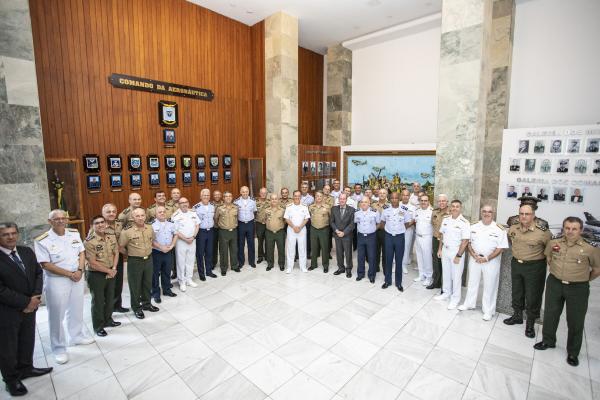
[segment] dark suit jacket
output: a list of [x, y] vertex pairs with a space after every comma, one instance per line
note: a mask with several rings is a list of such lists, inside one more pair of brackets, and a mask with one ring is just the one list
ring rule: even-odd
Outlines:
[[0, 326], [6, 326], [19, 324], [25, 314], [22, 312], [28, 305], [31, 297], [42, 293], [43, 282], [42, 269], [38, 263], [34, 253], [29, 247], [17, 246], [17, 251], [26, 269], [25, 274], [20, 268], [11, 258], [0, 250]]
[[355, 209], [347, 205], [346, 204], [345, 211], [343, 218], [342, 218], [340, 210], [340, 205], [332, 207], [330, 226], [334, 232], [334, 238], [337, 238], [337, 235], [335, 235], [335, 231], [338, 230], [344, 232], [344, 238], [349, 238], [354, 228], [354, 217]]

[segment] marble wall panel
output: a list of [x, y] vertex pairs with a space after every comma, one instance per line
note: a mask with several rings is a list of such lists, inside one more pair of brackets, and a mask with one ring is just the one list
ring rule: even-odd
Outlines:
[[31, 23], [28, 1], [24, 0], [2, 0], [0, 3], [0, 55], [3, 56], [33, 61], [34, 59]]

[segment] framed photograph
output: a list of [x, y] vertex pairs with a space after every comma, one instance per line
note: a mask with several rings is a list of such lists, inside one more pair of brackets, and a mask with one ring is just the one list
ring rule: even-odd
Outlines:
[[324, 175], [330, 175], [331, 173], [331, 162], [325, 162], [324, 165]]
[[534, 144], [534, 153], [540, 154], [545, 152], [545, 141], [541, 140], [536, 140]]
[[164, 127], [178, 127], [178, 107], [177, 103], [165, 100], [160, 100], [158, 103], [159, 121], [160, 125]]
[[564, 202], [566, 198], [566, 188], [564, 187], [557, 187], [553, 188], [553, 200], [557, 202]]
[[570, 139], [568, 143], [567, 150], [568, 153], [579, 153], [580, 151], [581, 139]]
[[600, 174], [600, 159], [598, 159], [594, 160], [594, 161], [592, 173], [595, 174]]
[[545, 187], [542, 186], [538, 188], [536, 196], [539, 200], [544, 201], [548, 201], [548, 189]]
[[550, 153], [561, 153], [562, 151], [562, 140], [558, 139], [554, 139], [551, 143]]
[[112, 191], [120, 191], [122, 187], [122, 175], [120, 174], [111, 174], [110, 177], [110, 187]]
[[512, 172], [519, 172], [520, 170], [520, 164], [521, 160], [519, 159], [511, 159], [511, 163], [509, 167], [509, 171]]
[[134, 174], [130, 174], [130, 185], [133, 190], [141, 188], [142, 184], [142, 177], [140, 173], [132, 173]]
[[569, 167], [569, 159], [560, 159], [558, 162], [558, 166], [556, 170], [557, 173], [568, 173]]
[[324, 171], [323, 166], [324, 168], [324, 163], [321, 161], [318, 162], [317, 170], [318, 176], [322, 176]]
[[309, 165], [308, 161], [302, 161], [302, 166], [301, 168], [302, 172], [302, 176], [304, 176], [308, 175], [309, 169]]
[[141, 158], [142, 157], [137, 154], [132, 154], [128, 155], [128, 165], [129, 171], [133, 172], [137, 172], [141, 171], [142, 167], [142, 162]]
[[570, 197], [570, 202], [576, 204], [584, 203], [583, 202], [584, 198], [582, 189], [577, 187], [573, 187], [575, 188], [571, 188]]
[[170, 170], [175, 170], [176, 168], [176, 156], [172, 155], [165, 155], [165, 169]]
[[579, 174], [583, 174], [587, 173], [587, 160], [583, 159], [578, 159], [575, 161], [574, 172]]
[[223, 156], [223, 167], [226, 168], [230, 168], [232, 165], [232, 159], [231, 155], [226, 155], [228, 154], [224, 155]]
[[316, 175], [317, 172], [316, 167], [316, 161], [311, 161], [310, 164], [310, 175]]
[[206, 181], [206, 175], [205, 171], [198, 171], [196, 175], [197, 179], [197, 183], [202, 184], [204, 184]]
[[93, 174], [95, 175], [88, 175], [86, 178], [87, 189], [89, 193], [97, 193], [101, 191], [101, 179], [99, 175]]
[[201, 154], [200, 155], [196, 155], [196, 168], [199, 169], [203, 169], [206, 167], [206, 163], [205, 156]]
[[218, 183], [219, 178], [219, 174], [218, 171], [212, 171], [210, 172], [211, 176], [211, 183], [214, 184]]
[[100, 170], [100, 163], [98, 155], [94, 154], [85, 154], [83, 157], [83, 161], [84, 171], [87, 173], [98, 173]]
[[210, 155], [210, 159], [209, 160], [211, 169], [217, 169], [219, 166], [219, 156], [217, 155]]
[[181, 169], [186, 170], [190, 170], [192, 167], [192, 157], [189, 155], [182, 155], [181, 158]]
[[168, 172], [166, 173], [167, 185], [170, 186], [175, 186], [176, 184], [176, 173], [174, 172]]
[[540, 173], [551, 173], [552, 163], [550, 159], [542, 159], [540, 165]]
[[160, 177], [158, 172], [151, 172], [153, 173], [149, 173], [149, 185], [152, 187], [156, 187], [160, 185]]
[[147, 160], [148, 170], [152, 171], [156, 171], [160, 169], [160, 157], [155, 154], [151, 154], [147, 156]]
[[184, 186], [189, 186], [192, 182], [192, 173], [189, 171], [186, 171], [182, 172], [182, 179]]
[[337, 163], [336, 161], [332, 161], [331, 164], [331, 172], [332, 174], [336, 174], [337, 172]]
[[325, 185], [329, 185], [331, 184], [331, 180], [330, 178], [326, 178], [324, 182]]
[[523, 154], [525, 154], [529, 152], [529, 140], [520, 140], [519, 143], [518, 153]]
[[526, 159], [525, 162], [524, 171], [527, 172], [531, 172], [529, 173], [535, 172], [536, 163], [536, 159]]
[[107, 156], [107, 162], [108, 170], [111, 172], [121, 172], [122, 170], [122, 160], [120, 155], [116, 154], [111, 154]]
[[176, 133], [174, 129], [163, 129], [163, 142], [165, 147], [174, 147], [176, 142]]
[[526, 196], [528, 197], [532, 197], [533, 195], [532, 191], [530, 186], [525, 185], [526, 186], [523, 186], [521, 194], [520, 192], [520, 197]]
[[586, 150], [587, 153], [598, 153], [599, 151], [600, 142], [600, 138], [590, 138], [587, 143]]
[[232, 177], [232, 173], [231, 170], [224, 170], [224, 181], [227, 182], [231, 182]]
[[518, 190], [516, 186], [514, 185], [508, 185], [506, 191], [506, 198], [512, 198], [517, 199], [518, 195], [517, 190]]

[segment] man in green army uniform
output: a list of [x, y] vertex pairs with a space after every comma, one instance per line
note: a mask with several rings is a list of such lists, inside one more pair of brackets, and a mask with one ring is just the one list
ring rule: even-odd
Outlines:
[[[381, 269], [380, 268], [381, 261], [385, 256], [385, 231], [384, 227], [381, 223], [377, 228], [376, 233], [376, 249], [375, 262], [376, 270], [378, 273]], [[388, 193], [387, 189], [379, 189], [378, 194], [378, 200], [370, 205], [381, 217], [383, 210], [391, 206], [391, 203], [388, 202]]]
[[278, 258], [278, 264], [281, 271], [283, 271], [285, 267], [285, 239], [284, 235], [286, 224], [284, 220], [285, 207], [282, 206], [276, 194], [270, 194], [269, 206], [265, 208], [266, 224], [266, 231], [265, 235], [266, 239], [266, 249], [267, 271], [271, 270], [274, 266], [274, 253], [275, 245], [277, 246]]
[[293, 203], [293, 200], [289, 198], [289, 189], [284, 187], [280, 191], [280, 203], [284, 208]]
[[141, 195], [135, 192], [131, 192], [128, 197], [129, 207], [125, 208], [119, 215], [117, 219], [122, 223], [123, 227], [133, 224], [132, 211], [136, 209], [141, 207], [142, 201]]
[[[517, 199], [520, 201], [520, 206], [525, 205], [530, 205], [535, 212], [538, 208], [537, 203], [542, 200], [536, 197], [528, 196], [523, 196]], [[548, 229], [549, 226], [547, 221], [536, 216], [534, 219], [534, 224], [544, 228]], [[508, 217], [507, 224], [509, 227], [515, 225], [519, 223], [519, 214]]]
[[[102, 215], [104, 218], [106, 223], [106, 227], [105, 231], [107, 235], [112, 235], [115, 239], [116, 243], [118, 244], [121, 231], [122, 231], [123, 225], [117, 218], [117, 207], [111, 203], [107, 203], [102, 208]], [[113, 310], [114, 312], [125, 313], [131, 310], [128, 308], [122, 306], [122, 294], [124, 274], [123, 268], [124, 260], [124, 256], [120, 251], [117, 265], [116, 274], [114, 278], [114, 305]]]
[[221, 264], [221, 275], [225, 276], [229, 267], [236, 272], [240, 272], [240, 267], [237, 263], [237, 237], [238, 215], [238, 206], [232, 203], [232, 192], [225, 191], [223, 195], [224, 203], [216, 209], [215, 216], [215, 223], [219, 228], [219, 245]]
[[151, 226], [145, 223], [146, 217], [144, 208], [137, 208], [130, 213], [134, 220], [133, 224], [128, 226], [121, 232], [119, 240], [120, 251], [128, 255], [128, 282], [130, 291], [131, 305], [135, 315], [139, 319], [145, 318], [143, 311], [158, 312], [159, 308], [152, 305], [150, 300], [151, 298], [153, 267], [152, 254], [152, 244], [155, 239], [154, 231]]
[[522, 312], [525, 308], [527, 316], [525, 335], [530, 338], [535, 338], [534, 321], [539, 318], [546, 273], [546, 264], [545, 249], [552, 236], [549, 230], [545, 227], [534, 224], [535, 212], [531, 205], [524, 205], [519, 208], [519, 223], [509, 227], [508, 236], [512, 246], [511, 274], [512, 286], [512, 299], [513, 315], [503, 321], [506, 325], [523, 324]]
[[438, 257], [437, 250], [439, 247], [439, 243], [441, 236], [440, 230], [444, 217], [450, 215], [450, 211], [448, 205], [448, 197], [444, 194], [440, 194], [438, 197], [438, 208], [435, 208], [432, 213], [431, 221], [433, 229], [432, 243], [433, 255], [432, 253], [433, 261], [432, 265], [433, 267], [432, 283], [425, 288], [429, 289], [442, 288], [442, 261], [440, 257]]
[[[213, 268], [218, 265], [219, 251], [219, 229], [217, 224], [213, 226], [214, 232], [213, 249], [212, 264]], [[223, 205], [222, 192], [218, 190], [214, 190], [212, 194], [213, 199], [211, 203], [214, 207], [216, 213], [217, 208]]]
[[549, 241], [545, 250], [545, 254], [549, 267], [550, 272], [546, 280], [546, 290], [544, 308], [543, 327], [542, 331], [543, 337], [542, 341], [535, 344], [534, 349], [543, 350], [556, 347], [556, 333], [563, 308], [566, 302], [567, 323], [568, 333], [566, 346], [567, 354], [567, 363], [576, 367], [579, 363], [578, 356], [582, 345], [585, 317], [587, 310], [590, 290], [588, 282], [600, 276], [600, 249], [593, 247], [582, 239], [583, 221], [576, 217], [568, 217], [563, 222], [563, 236]]
[[330, 231], [330, 223], [331, 209], [324, 201], [324, 197], [322, 192], [318, 191], [315, 194], [315, 202], [308, 207], [310, 215], [311, 225], [310, 229], [311, 231], [310, 237], [311, 243], [311, 266], [307, 269], [312, 270], [318, 267], [317, 260], [320, 251], [323, 268], [323, 272], [327, 274], [329, 267], [330, 243], [329, 233]]
[[166, 218], [170, 219], [173, 213], [177, 208], [175, 207], [169, 206], [166, 197], [166, 193], [161, 190], [156, 192], [154, 196], [155, 203], [146, 209], [146, 214], [147, 222], [152, 223], [156, 218], [156, 210], [159, 205], [165, 207], [166, 214]]
[[112, 315], [114, 304], [114, 286], [119, 256], [118, 246], [114, 235], [107, 234], [107, 225], [103, 216], [96, 216], [91, 220], [92, 229], [84, 244], [87, 263], [86, 276], [91, 295], [91, 310], [92, 322], [94, 331], [97, 335], [102, 337], [107, 335], [104, 327], [115, 327], [122, 324], [113, 320]]
[[255, 200], [257, 209], [255, 220], [255, 230], [258, 244], [257, 259], [257, 263], [261, 263], [265, 258], [265, 234], [266, 228], [265, 223], [266, 221], [265, 208], [269, 206], [269, 201], [267, 197], [267, 189], [264, 187], [259, 190], [259, 197]]
[[180, 197], [181, 199], [181, 193], [180, 189], [177, 188], [173, 188], [170, 195], [171, 197], [166, 203], [167, 206], [171, 208], [173, 212], [177, 210], [178, 209], [179, 201]]

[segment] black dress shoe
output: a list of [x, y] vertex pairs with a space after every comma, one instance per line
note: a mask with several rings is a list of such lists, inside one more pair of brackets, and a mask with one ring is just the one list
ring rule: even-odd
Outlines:
[[130, 309], [125, 307], [119, 306], [120, 307], [115, 307], [114, 312], [122, 313], [126, 313], [130, 311]]
[[199, 279], [202, 281], [206, 281], [206, 277], [204, 276], [199, 276]]
[[347, 278], [351, 278], [352, 276], [352, 274], [350, 270], [347, 270], [346, 272], [346, 276]]
[[317, 268], [316, 266], [311, 266], [307, 269], [310, 271], [311, 271]]
[[403, 292], [403, 288], [400, 284], [399, 287], [397, 284], [397, 289], [401, 292]]
[[121, 325], [123, 323], [112, 320], [105, 324], [105, 327], [117, 327]]
[[177, 279], [177, 273], [175, 272], [173, 272], [170, 277], [171, 280]]
[[426, 289], [432, 290], [430, 289], [435, 289], [435, 286], [433, 284], [429, 284], [431, 285], [426, 286]]
[[17, 380], [12, 382], [6, 383], [6, 389], [10, 394], [10, 395], [14, 397], [23, 396], [28, 393], [28, 392], [26, 388], [20, 380]]
[[216, 276], [213, 272], [211, 272], [207, 274], [207, 276], [213, 278], [217, 278], [217, 274]]
[[568, 356], [566, 360], [569, 365], [573, 366], [577, 366], [579, 365], [579, 361], [577, 356], [569, 355]]
[[102, 328], [96, 331], [96, 335], [101, 336], [99, 337], [104, 337], [108, 335], [108, 333]]
[[240, 272], [240, 268], [239, 267], [237, 268], [232, 268], [232, 270], [238, 273]]
[[356, 281], [359, 281], [363, 279], [365, 277], [357, 276], [356, 279]]
[[147, 305], [142, 308], [144, 311], [157, 312], [159, 311], [159, 308], [150, 304], [151, 305]]
[[375, 282], [375, 278], [369, 278], [370, 283], [374, 284], [373, 283]]
[[512, 316], [503, 320], [503, 322], [504, 324], [509, 325], [522, 324], [523, 322], [523, 321], [522, 317], [519, 316], [515, 314], [515, 315]]
[[268, 266], [266, 269], [266, 271], [270, 271], [273, 267], [274, 266]]
[[145, 317], [145, 316], [142, 310], [141, 310], [134, 312], [135, 317], [139, 319], [144, 319]]
[[262, 257], [258, 257], [257, 260], [257, 264], [259, 264], [263, 262], [264, 260], [264, 258]]
[[345, 269], [340, 269], [336, 270], [333, 274], [335, 275], [339, 275], [345, 273]]
[[328, 273], [329, 268], [328, 267], [324, 267], [323, 271], [324, 273]]
[[155, 297], [157, 298], [154, 298], [155, 303], [159, 303], [159, 305], [162, 301], [160, 297]]
[[221, 276], [226, 276], [226, 272], [225, 271], [221, 271]]
[[531, 338], [535, 338], [535, 334], [534, 323], [536, 321], [528, 320], [527, 320], [526, 324], [525, 335], [526, 337]]
[[383, 289], [387, 289], [390, 285], [391, 284], [385, 283], [384, 283], [381, 288]]
[[29, 370], [30, 371], [24, 372], [23, 371], [20, 375], [20, 379], [23, 380], [32, 377], [37, 377], [50, 373], [53, 369], [52, 367], [46, 368], [36, 368], [34, 367]]
[[253, 268], [256, 268], [256, 264], [251, 264], [249, 265]]
[[557, 346], [555, 345], [550, 345], [542, 341], [537, 343], [532, 347], [537, 350], [545, 350], [549, 348], [554, 348]]
[[163, 294], [164, 296], [171, 297], [175, 297], [178, 295], [172, 292], [167, 292]]
[[281, 266], [279, 267], [280, 271], [284, 271], [285, 267], [283, 266]]

